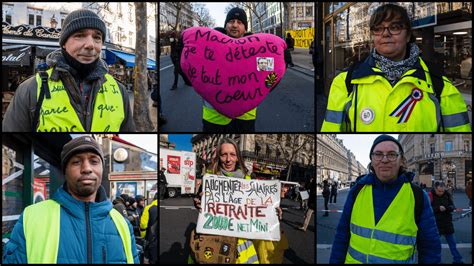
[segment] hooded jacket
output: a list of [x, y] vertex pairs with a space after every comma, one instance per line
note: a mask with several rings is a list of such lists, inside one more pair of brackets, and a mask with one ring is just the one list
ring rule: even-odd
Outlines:
[[[79, 78], [75, 69], [68, 65], [60, 50], [56, 50], [47, 56], [46, 61], [48, 68], [53, 67], [54, 69], [50, 78], [55, 81], [60, 79], [63, 83], [72, 105], [83, 127], [86, 131], [90, 131], [92, 126], [93, 109], [98, 91], [106, 80], [104, 75], [108, 72], [107, 64], [100, 58], [95, 69], [88, 74], [83, 80]], [[36, 74], [19, 85], [15, 93], [15, 95], [6, 112], [2, 125], [3, 132], [31, 132], [36, 130], [31, 128], [32, 122], [34, 118], [37, 101], [37, 95], [38, 85], [36, 79]], [[120, 132], [134, 132], [135, 128], [128, 94], [123, 84], [117, 82], [121, 91], [124, 107], [124, 119], [120, 128]], [[87, 103], [81, 95], [80, 86], [85, 91], [90, 91], [90, 99]]]
[[[418, 258], [418, 262], [424, 264], [433, 264], [440, 263], [441, 257], [441, 243], [436, 223], [427, 193], [423, 192], [423, 196], [424, 200], [423, 209], [418, 226], [417, 240]], [[362, 177], [357, 183], [363, 185], [369, 184], [372, 185], [373, 197], [373, 203], [367, 203], [374, 205], [375, 224], [379, 221], [399, 191], [404, 182], [412, 182], [414, 174], [407, 172], [402, 174], [392, 183], [383, 183], [372, 173]], [[333, 244], [329, 263], [334, 264], [340, 264], [344, 263], [349, 244], [350, 236], [350, 228], [349, 228], [352, 210], [355, 200], [353, 196], [353, 191], [357, 188], [357, 184], [350, 189], [336, 232]]]
[[[66, 264], [66, 263], [83, 264], [95, 263], [110, 264], [126, 263], [126, 257], [123, 246], [123, 242], [109, 213], [112, 208], [112, 204], [107, 198], [104, 188], [100, 185], [95, 202], [82, 202], [77, 200], [67, 192], [67, 186], [63, 185], [53, 196], [52, 199], [61, 205], [60, 212], [60, 233], [57, 259], [57, 263]], [[4, 250], [3, 257], [3, 263], [15, 263], [26, 264], [27, 262], [25, 237], [23, 227], [23, 213], [14, 227], [11, 237]], [[132, 238], [132, 252], [135, 263], [139, 263], [139, 260], [132, 228], [129, 222], [127, 222]], [[88, 247], [87, 235], [90, 235], [90, 239], [91, 247]], [[90, 226], [86, 226], [86, 220], [89, 220]]]

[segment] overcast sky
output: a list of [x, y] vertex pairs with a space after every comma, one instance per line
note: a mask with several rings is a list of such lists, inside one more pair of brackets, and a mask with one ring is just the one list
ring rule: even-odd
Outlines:
[[208, 9], [211, 16], [215, 21], [215, 26], [218, 27], [224, 27], [224, 24], [226, 16], [225, 9], [230, 3], [231, 2], [219, 2], [205, 3], [199, 2], [199, 4], [205, 4], [205, 5]]
[[[351, 151], [354, 155], [357, 160], [366, 168], [370, 160], [369, 156], [370, 148], [372, 147], [373, 141], [382, 134], [337, 134], [337, 138], [342, 140], [345, 147]], [[392, 136], [398, 140], [398, 134], [387, 134]]]
[[119, 134], [119, 137], [133, 144], [150, 152], [157, 154], [158, 139], [158, 135], [156, 134]]

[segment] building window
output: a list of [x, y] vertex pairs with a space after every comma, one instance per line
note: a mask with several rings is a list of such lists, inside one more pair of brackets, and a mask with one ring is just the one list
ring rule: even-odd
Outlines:
[[[42, 20], [43, 10], [36, 9], [32, 8], [28, 8], [27, 10], [29, 25], [36, 26], [34, 25], [38, 26], [42, 25]], [[36, 24], [35, 22], [36, 20]]]
[[436, 144], [432, 143], [430, 145], [430, 153], [433, 154], [435, 153], [435, 145]]
[[34, 25], [34, 15], [32, 14], [27, 15], [29, 16], [29, 25]]
[[445, 152], [449, 152], [453, 150], [453, 146], [451, 145], [453, 145], [452, 141], [446, 141], [445, 144]]
[[37, 14], [36, 20], [37, 18], [36, 22], [36, 26], [41, 26], [42, 24], [42, 16], [38, 15]]
[[312, 12], [313, 8], [312, 6], [307, 6], [306, 9], [306, 16], [310, 16], [309, 17], [313, 16]]
[[60, 18], [61, 22], [60, 27], [62, 27], [64, 25], [64, 21], [68, 14], [66, 13], [60, 12], [60, 16], [61, 20]]
[[472, 150], [471, 149], [470, 146], [471, 148], [470, 141], [468, 140], [464, 140], [464, 151], [468, 152]]
[[2, 17], [3, 21], [8, 22], [6, 23], [12, 24], [12, 23], [13, 5], [7, 4], [2, 4]]

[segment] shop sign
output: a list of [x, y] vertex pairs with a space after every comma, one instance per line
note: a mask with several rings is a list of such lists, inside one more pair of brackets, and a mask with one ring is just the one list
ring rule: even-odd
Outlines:
[[9, 66], [16, 65], [30, 65], [31, 46], [26, 46], [28, 47], [23, 47], [20, 49], [2, 49], [2, 65], [11, 65]]
[[46, 28], [42, 26], [32, 27], [28, 25], [13, 26], [6, 22], [2, 22], [2, 34], [7, 35], [21, 37], [37, 38], [46, 39], [54, 39], [58, 40], [60, 36], [61, 30], [52, 28]]
[[412, 27], [413, 29], [426, 27], [436, 25], [437, 23], [437, 12], [436, 3], [434, 2], [422, 2], [420, 3], [411, 3], [412, 6], [413, 4], [413, 8], [409, 8], [409, 10], [413, 10], [413, 13], [410, 12], [411, 21]]
[[153, 172], [133, 173], [128, 173], [119, 172], [115, 173], [111, 173], [109, 176], [109, 180], [125, 180], [123, 179], [130, 180], [137, 180], [147, 179], [145, 180], [152, 179], [157, 179], [157, 172]]
[[309, 28], [311, 27], [311, 23], [309, 22], [298, 22], [298, 28], [300, 29], [305, 28]]

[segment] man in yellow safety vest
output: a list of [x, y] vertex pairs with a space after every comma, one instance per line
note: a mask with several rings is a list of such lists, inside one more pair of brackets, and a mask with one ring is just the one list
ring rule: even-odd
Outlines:
[[398, 140], [388, 135], [382, 135], [376, 138], [370, 151], [371, 162], [369, 166], [371, 172], [367, 176], [362, 176], [350, 190], [336, 233], [332, 248], [330, 259], [330, 264], [347, 263], [366, 263], [377, 264], [394, 263], [398, 264], [415, 263], [415, 251], [418, 250], [418, 262], [424, 264], [436, 264], [441, 262], [441, 245], [435, 220], [428, 196], [422, 189], [411, 183], [414, 174], [406, 171], [406, 161], [402, 147]]
[[85, 9], [79, 9], [70, 13], [64, 20], [59, 41], [60, 49], [52, 52], [46, 58], [47, 69], [41, 70], [34, 76], [28, 79], [17, 87], [15, 95], [6, 112], [2, 125], [3, 132], [74, 132], [135, 132], [135, 127], [129, 101], [129, 96], [122, 84], [118, 82], [109, 74], [106, 63], [100, 58], [107, 31], [105, 23], [95, 12]]
[[50, 199], [27, 207], [14, 227], [11, 237], [4, 250], [3, 257], [3, 263], [48, 263], [106, 264], [111, 263], [139, 263], [132, 226], [119, 212], [114, 209], [101, 184], [103, 171], [104, 158], [102, 150], [95, 140], [88, 136], [83, 136], [74, 139], [64, 145], [61, 155], [61, 165], [66, 181]]

